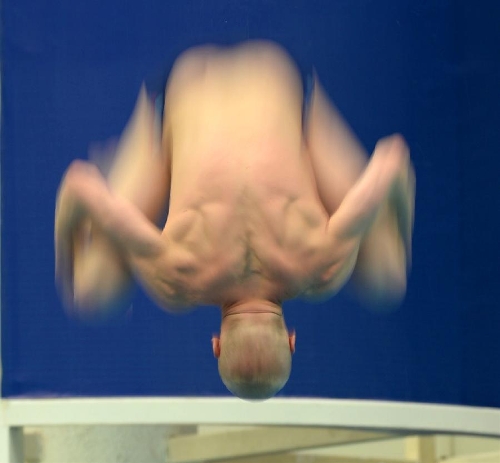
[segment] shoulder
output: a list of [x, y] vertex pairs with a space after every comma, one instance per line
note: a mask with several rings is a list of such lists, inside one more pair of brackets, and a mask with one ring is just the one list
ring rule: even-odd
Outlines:
[[197, 306], [212, 303], [218, 292], [228, 284], [231, 273], [226, 260], [218, 259], [210, 254], [206, 255], [195, 246], [191, 247], [184, 243], [180, 244], [168, 239], [167, 251], [161, 259], [154, 263], [154, 284], [156, 288], [156, 292], [161, 295], [162, 306], [165, 306], [167, 311], [178, 312], [188, 311]]

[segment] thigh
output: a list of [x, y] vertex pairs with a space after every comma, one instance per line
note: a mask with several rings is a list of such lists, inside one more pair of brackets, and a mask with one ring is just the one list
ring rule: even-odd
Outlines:
[[113, 161], [108, 176], [108, 183], [113, 192], [123, 197], [139, 208], [144, 215], [153, 222], [157, 222], [168, 203], [170, 186], [170, 164], [169, 141], [162, 133], [169, 130], [163, 127], [163, 121], [158, 121], [155, 103], [143, 88], [140, 92], [134, 112], [117, 146]]
[[307, 144], [316, 180], [318, 191], [327, 211], [330, 215], [335, 212], [347, 193], [358, 180], [367, 164], [368, 158], [367, 153], [338, 110], [329, 99], [321, 87], [317, 79], [315, 79], [310, 90], [310, 102], [306, 112], [305, 131]]

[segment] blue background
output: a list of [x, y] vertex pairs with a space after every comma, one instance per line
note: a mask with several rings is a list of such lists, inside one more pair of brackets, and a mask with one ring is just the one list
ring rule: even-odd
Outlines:
[[219, 327], [219, 312], [211, 307], [178, 318], [162, 313], [139, 292], [132, 313], [103, 326], [85, 326], [65, 318], [54, 289], [53, 226], [55, 194], [61, 175], [72, 159], [86, 157], [89, 143], [119, 135], [130, 115], [142, 80], [169, 67], [181, 50], [205, 42], [228, 44], [250, 38], [270, 38], [284, 45], [303, 68], [314, 65], [327, 90], [370, 152], [379, 137], [398, 131], [408, 139], [418, 178], [413, 270], [404, 306], [392, 314], [378, 314], [362, 309], [343, 294], [328, 303], [316, 306], [291, 301], [285, 307], [288, 324], [297, 329], [298, 337], [293, 373], [282, 395], [378, 399], [500, 406], [500, 320], [499, 311], [498, 180], [500, 141], [500, 7], [498, 2], [364, 0], [166, 0], [127, 1], [3, 0], [2, 5], [2, 328], [3, 396], [226, 395], [211, 354], [210, 337]]

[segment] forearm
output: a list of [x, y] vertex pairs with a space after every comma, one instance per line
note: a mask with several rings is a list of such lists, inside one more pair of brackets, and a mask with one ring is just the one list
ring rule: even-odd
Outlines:
[[160, 231], [134, 206], [126, 200], [113, 194], [108, 188], [104, 180], [93, 166], [87, 163], [76, 162], [71, 166], [66, 175], [60, 194], [61, 216], [65, 214], [71, 215], [71, 224], [80, 217], [88, 217], [95, 226], [99, 229], [124, 253], [132, 253], [145, 256], [154, 253], [160, 252], [163, 247]]
[[362, 174], [345, 196], [335, 213], [331, 215], [328, 228], [334, 237], [341, 240], [348, 239], [362, 240], [369, 232], [385, 207], [397, 180], [401, 166], [404, 161], [397, 151], [392, 148], [390, 139], [379, 142], [371, 159]]

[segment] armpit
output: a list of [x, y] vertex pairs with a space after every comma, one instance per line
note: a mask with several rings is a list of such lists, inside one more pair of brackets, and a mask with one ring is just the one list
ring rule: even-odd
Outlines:
[[306, 299], [319, 302], [326, 300], [338, 293], [347, 282], [351, 275], [355, 266], [356, 261], [355, 257], [349, 261], [334, 265], [323, 273], [319, 278], [310, 285], [303, 295]]

